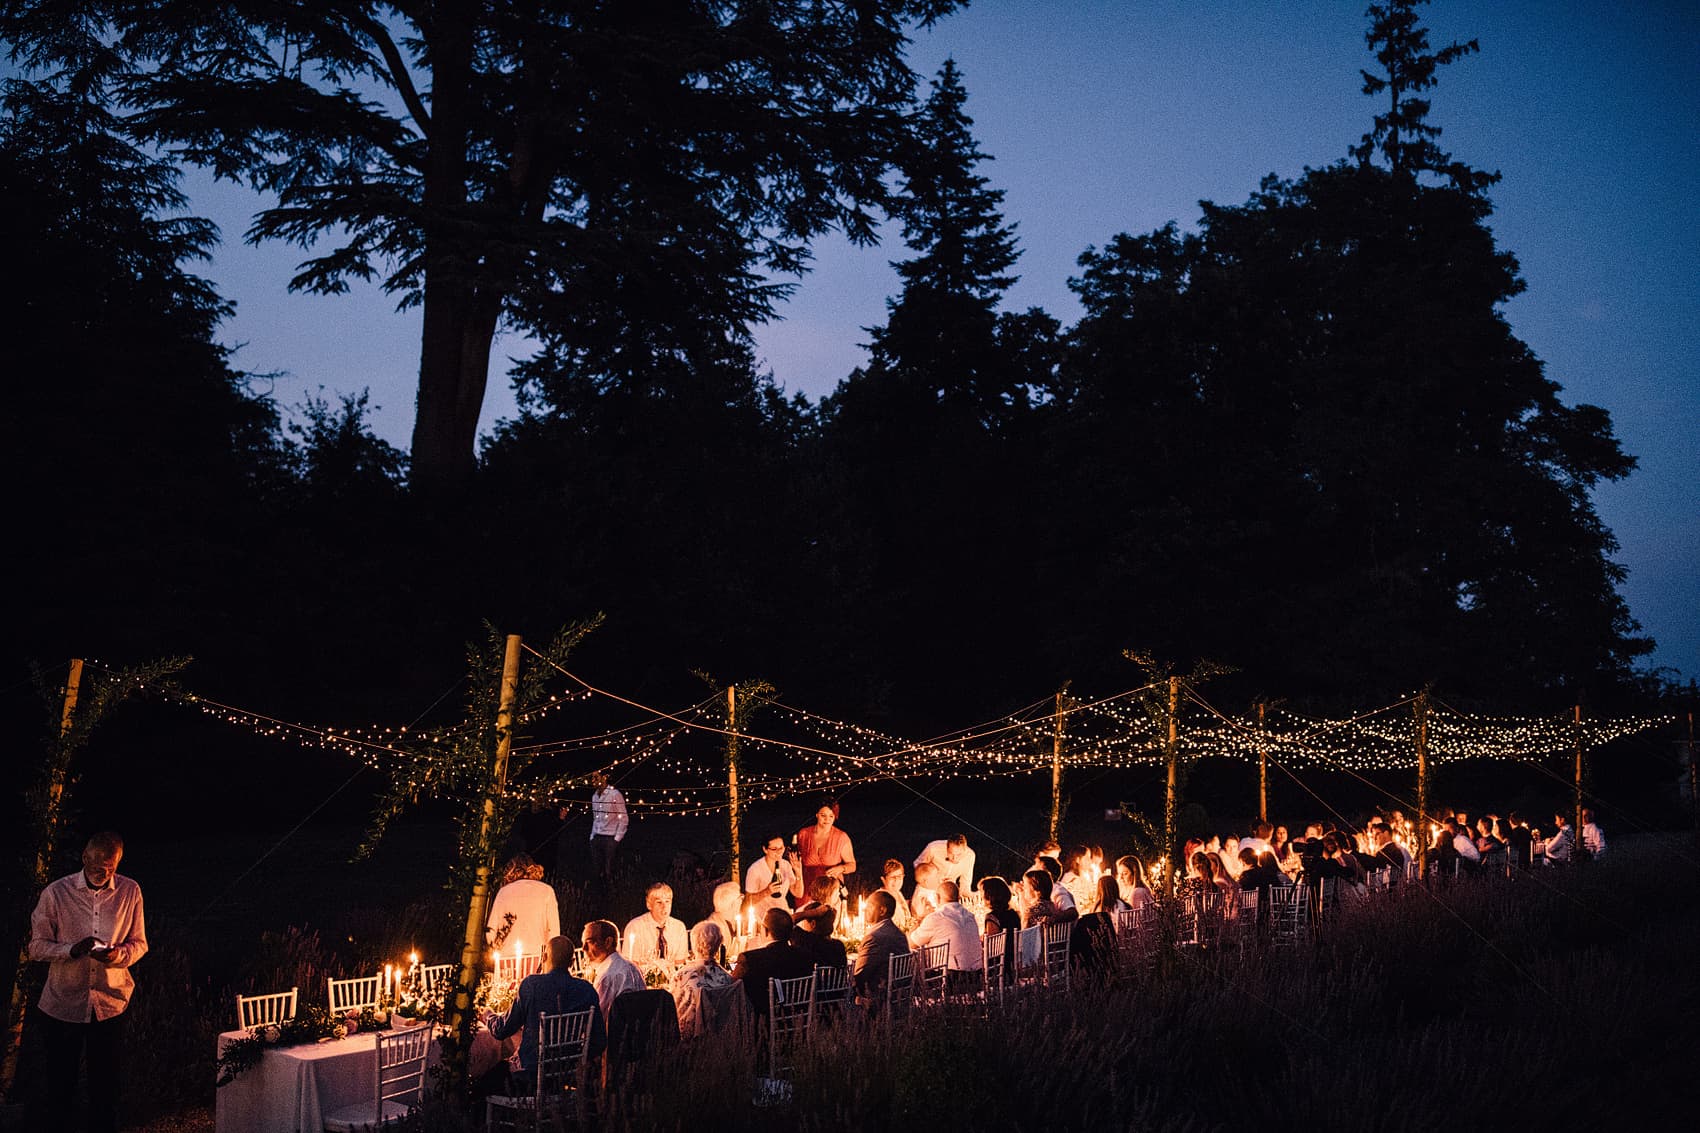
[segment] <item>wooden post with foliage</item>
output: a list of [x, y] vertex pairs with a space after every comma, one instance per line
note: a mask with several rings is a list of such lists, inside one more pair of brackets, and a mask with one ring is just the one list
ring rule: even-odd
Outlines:
[[1418, 695], [1414, 704], [1416, 728], [1417, 778], [1416, 799], [1417, 814], [1413, 823], [1413, 831], [1418, 840], [1417, 855], [1417, 870], [1419, 878], [1427, 878], [1431, 838], [1428, 829], [1428, 732], [1429, 690], [1426, 686]]
[[1259, 824], [1268, 824], [1268, 760], [1266, 730], [1266, 703], [1260, 702], [1257, 706], [1258, 725], [1259, 783]]
[[737, 720], [737, 694], [735, 685], [730, 685], [726, 688], [728, 732], [726, 746], [726, 759], [728, 779], [730, 854], [731, 879], [738, 882], [741, 878], [741, 823], [739, 789], [739, 763], [740, 747]]
[[1580, 862], [1586, 859], [1587, 852], [1584, 846], [1583, 833], [1584, 826], [1583, 817], [1584, 739], [1582, 724], [1582, 707], [1578, 703], [1574, 708], [1573, 722], [1574, 738], [1573, 833], [1572, 862]]
[[521, 639], [519, 635], [507, 635], [496, 724], [497, 739], [494, 758], [483, 797], [479, 844], [482, 857], [476, 868], [456, 986], [445, 1021], [451, 1037], [444, 1050], [444, 1068], [456, 1089], [465, 1084], [472, 1031], [474, 994], [482, 977], [486, 926], [491, 898], [490, 878], [494, 868], [494, 850], [490, 836], [495, 817], [497, 801], [504, 792], [513, 731], [514, 703], [518, 692]]
[[1167, 768], [1164, 819], [1165, 858], [1166, 862], [1165, 891], [1171, 895], [1176, 892], [1179, 869], [1176, 851], [1176, 832], [1178, 813], [1178, 732], [1177, 719], [1180, 678], [1172, 675], [1168, 678], [1167, 711], [1167, 729], [1165, 752]]
[[[9, 1097], [16, 1075], [28, 998], [28, 935], [20, 947], [9, 1001], [4, 1056], [0, 1063], [0, 1094]], [[46, 810], [42, 817], [42, 837], [38, 844], [34, 872], [34, 888], [37, 892], [47, 883], [57, 840], [59, 811], [68, 767], [61, 766], [52, 769], [47, 787]], [[59, 731], [61, 744], [69, 736], [78, 700], [83, 667], [82, 658], [71, 660], [64, 692]]]
[[1068, 710], [1065, 686], [1056, 693], [1056, 706], [1054, 718], [1051, 789], [1051, 803], [1048, 830], [1048, 837], [1055, 842], [1058, 838], [1060, 826], [1061, 782], [1062, 774], [1065, 719]]

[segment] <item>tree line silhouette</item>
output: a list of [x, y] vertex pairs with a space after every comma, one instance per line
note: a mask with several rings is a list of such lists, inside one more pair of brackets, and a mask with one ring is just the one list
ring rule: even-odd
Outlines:
[[[1424, 93], [1474, 42], [1431, 50], [1411, 0], [1371, 6], [1364, 90], [1386, 108], [1341, 161], [1259, 184], [1241, 204], [1203, 204], [1195, 225], [1114, 235], [1079, 256], [1077, 321], [1003, 308], [1020, 247], [972, 130], [965, 76], [949, 62], [921, 93], [902, 56], [904, 24], [945, 14], [948, 0], [822, 6], [776, 1], [762, 6], [577, 4], [551, 15], [499, 6], [466, 23], [452, 4], [419, 4], [404, 18], [374, 5], [2, 4], [0, 32], [28, 74], [7, 81], [0, 135], [0, 216], [21, 284], [4, 310], [15, 406], [2, 427], [15, 519], [14, 637], [20, 658], [197, 656], [193, 685], [319, 719], [388, 719], [453, 675], [481, 620], [532, 634], [605, 610], [584, 662], [632, 690], [697, 689], [690, 670], [771, 680], [786, 697], [852, 718], [926, 732], [1030, 700], [1068, 681], [1102, 689], [1136, 682], [1120, 651], [1131, 645], [1184, 666], [1200, 656], [1237, 666], [1243, 689], [1322, 704], [1358, 704], [1435, 679], [1457, 697], [1512, 710], [1657, 693], [1633, 662], [1651, 649], [1614, 587], [1623, 574], [1588, 491], [1633, 469], [1603, 408], [1569, 404], [1501, 312], [1524, 283], [1490, 228], [1494, 179], [1440, 151]], [[325, 239], [295, 283], [326, 292], [369, 277], [425, 308], [417, 429], [408, 455], [371, 433], [365, 393], [334, 393], [280, 408], [216, 338], [229, 303], [190, 269], [217, 239], [208, 223], [182, 217], [177, 163], [202, 164], [272, 195], [253, 238]], [[867, 241], [880, 214], [899, 224], [905, 248], [884, 325], [868, 328], [869, 360], [817, 403], [787, 392], [755, 362], [750, 328], [775, 311], [812, 238], [831, 227]], [[521, 412], [472, 449], [490, 340], [499, 324], [526, 330], [541, 348], [512, 372]]]

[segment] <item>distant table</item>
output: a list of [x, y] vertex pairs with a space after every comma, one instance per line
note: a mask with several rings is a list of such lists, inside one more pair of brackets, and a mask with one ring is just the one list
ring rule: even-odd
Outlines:
[[[215, 1128], [218, 1133], [321, 1133], [324, 1115], [349, 1104], [376, 1099], [376, 1032], [361, 1032], [339, 1040], [265, 1050], [261, 1062], [238, 1075], [231, 1083], [215, 1090]], [[222, 1033], [217, 1040], [220, 1054], [230, 1041], [247, 1037], [250, 1032], [239, 1030]], [[428, 1061], [434, 1063], [438, 1059], [437, 1044], [431, 1043]]]

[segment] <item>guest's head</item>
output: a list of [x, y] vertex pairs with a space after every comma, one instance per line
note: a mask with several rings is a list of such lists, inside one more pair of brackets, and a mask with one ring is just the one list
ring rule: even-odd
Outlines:
[[715, 914], [730, 922], [735, 921], [739, 913], [742, 900], [742, 888], [737, 882], [729, 881], [718, 884], [713, 892], [712, 903]]
[[1188, 861], [1190, 876], [1197, 879], [1210, 881], [1213, 877], [1210, 865], [1210, 861], [1213, 856], [1201, 850], [1196, 850]]
[[[535, 864], [529, 854], [521, 852], [512, 856], [504, 865], [501, 872], [502, 885], [508, 884], [518, 880], [527, 880]], [[541, 875], [541, 870], [536, 871]]]
[[605, 774], [601, 772], [595, 772], [590, 775], [588, 782], [594, 792], [599, 793], [608, 787], [608, 780]]
[[901, 889], [905, 876], [905, 868], [903, 862], [894, 858], [885, 861], [882, 871], [882, 887], [888, 890], [896, 891]]
[[968, 849], [968, 843], [965, 834], [957, 833], [951, 836], [947, 842], [946, 849], [946, 861], [955, 862], [961, 860], [965, 857]]
[[820, 905], [835, 906], [837, 900], [840, 884], [838, 879], [825, 875], [821, 875], [812, 882], [808, 890], [808, 896], [811, 901]]
[[978, 886], [980, 892], [990, 909], [996, 911], [1004, 911], [1008, 909], [1012, 898], [1012, 893], [1008, 882], [1000, 876], [993, 875], [982, 878]]
[[1136, 857], [1130, 855], [1119, 858], [1116, 863], [1116, 879], [1120, 885], [1133, 889], [1149, 887], [1142, 864]]
[[1237, 858], [1245, 868], [1255, 868], [1258, 863], [1258, 855], [1256, 851], [1249, 847], [1244, 847], [1239, 850]]
[[711, 920], [703, 920], [695, 924], [690, 931], [691, 957], [696, 960], [712, 960], [717, 957], [724, 942], [724, 934], [719, 924]]
[[1256, 837], [1267, 842], [1274, 835], [1274, 829], [1272, 825], [1266, 822], [1262, 822], [1257, 825], [1255, 831]]
[[1027, 871], [1023, 877], [1023, 883], [1027, 890], [1030, 900], [1048, 900], [1053, 892], [1054, 879], [1051, 873], [1046, 870], [1037, 869]]
[[960, 888], [957, 882], [951, 880], [947, 880], [940, 883], [938, 887], [942, 903], [949, 904], [960, 900]]
[[917, 888], [936, 889], [939, 884], [941, 872], [938, 865], [930, 860], [925, 860], [914, 869]]
[[564, 971], [570, 968], [573, 956], [574, 944], [570, 938], [563, 936], [555, 936], [548, 941], [546, 947], [546, 968], [552, 971]]
[[1060, 864], [1056, 858], [1046, 857], [1041, 860], [1041, 870], [1050, 878], [1053, 889], [1060, 880], [1062, 873]]
[[587, 923], [582, 930], [581, 942], [589, 958], [593, 961], [600, 961], [615, 952], [618, 938], [618, 930], [614, 924], [605, 920], [598, 920]]
[[776, 865], [784, 854], [785, 848], [785, 839], [783, 835], [777, 834], [771, 834], [763, 843], [762, 852], [765, 860], [771, 865]]
[[1279, 863], [1272, 851], [1266, 851], [1258, 857], [1258, 865], [1274, 869], [1279, 869]]
[[121, 861], [124, 851], [123, 839], [115, 832], [105, 831], [91, 836], [82, 852], [82, 863], [86, 882], [97, 888], [104, 888], [112, 879]]
[[670, 916], [673, 902], [673, 891], [666, 882], [658, 882], [651, 885], [646, 892], [646, 906], [650, 915], [657, 924], [664, 924]]
[[885, 890], [878, 890], [867, 898], [866, 911], [872, 922], [876, 924], [883, 921], [889, 921], [895, 912], [896, 905], [891, 893]]
[[837, 815], [837, 805], [835, 801], [826, 800], [818, 807], [815, 815], [817, 827], [824, 831], [834, 825]]
[[770, 907], [762, 915], [763, 931], [770, 942], [782, 942], [788, 940], [794, 925], [792, 914], [783, 908]]
[[819, 905], [811, 905], [795, 914], [796, 931], [813, 933], [818, 936], [827, 937], [831, 936], [836, 923], [837, 910], [831, 906]]
[[1096, 885], [1097, 891], [1097, 911], [1104, 912], [1113, 909], [1120, 902], [1120, 895], [1116, 880], [1112, 875], [1104, 874], [1098, 877]]
[[1089, 851], [1085, 845], [1071, 844], [1064, 851], [1060, 857], [1059, 863], [1063, 873], [1079, 874]]

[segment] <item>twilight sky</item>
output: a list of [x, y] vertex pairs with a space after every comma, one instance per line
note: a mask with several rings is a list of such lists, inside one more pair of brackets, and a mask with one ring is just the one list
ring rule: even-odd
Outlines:
[[[1562, 386], [1564, 400], [1604, 405], [1640, 470], [1594, 495], [1631, 574], [1623, 590], [1634, 615], [1660, 643], [1652, 662], [1700, 677], [1700, 445], [1700, 220], [1689, 196], [1700, 177], [1700, 6], [1689, 2], [1438, 2], [1422, 10], [1432, 46], [1476, 37], [1482, 50], [1441, 71], [1430, 120], [1446, 130], [1439, 144], [1458, 158], [1505, 175], [1492, 192], [1496, 239], [1519, 257], [1528, 290], [1505, 307], [1508, 320]], [[1024, 251], [1007, 307], [1041, 306], [1069, 324], [1079, 313], [1066, 284], [1080, 252], [1121, 232], [1146, 232], [1171, 220], [1193, 227], [1199, 199], [1241, 204], [1266, 172], [1288, 177], [1340, 158], [1368, 127], [1376, 106], [1359, 92], [1367, 0], [1247, 3], [1242, 0], [982, 0], [917, 36], [910, 57], [924, 76], [952, 55], [963, 72], [978, 136]], [[404, 449], [410, 437], [418, 347], [418, 312], [399, 313], [376, 286], [329, 298], [287, 294], [286, 283], [300, 250], [240, 243], [257, 198], [196, 174], [185, 182], [195, 211], [219, 221], [227, 240], [206, 272], [239, 307], [223, 333], [244, 370], [275, 373], [274, 396], [287, 410], [310, 393], [371, 391], [378, 433]], [[897, 281], [887, 262], [905, 255], [894, 229], [887, 245], [867, 251], [829, 240], [817, 245], [814, 268], [776, 322], [757, 330], [760, 354], [780, 384], [818, 399], [863, 358], [861, 327], [879, 322]], [[499, 339], [484, 424], [514, 413], [504, 370], [525, 341]]]

